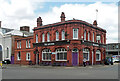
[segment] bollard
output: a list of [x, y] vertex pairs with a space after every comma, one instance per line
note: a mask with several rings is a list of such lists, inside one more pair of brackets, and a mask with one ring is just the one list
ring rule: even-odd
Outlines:
[[0, 61], [0, 65], [2, 68], [2, 61]]

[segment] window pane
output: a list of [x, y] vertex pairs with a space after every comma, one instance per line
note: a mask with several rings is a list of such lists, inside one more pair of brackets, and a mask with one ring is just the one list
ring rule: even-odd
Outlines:
[[67, 53], [64, 53], [64, 60], [67, 60]]
[[59, 60], [59, 53], [57, 53], [57, 60]]
[[60, 60], [63, 60], [63, 53], [60, 53]]

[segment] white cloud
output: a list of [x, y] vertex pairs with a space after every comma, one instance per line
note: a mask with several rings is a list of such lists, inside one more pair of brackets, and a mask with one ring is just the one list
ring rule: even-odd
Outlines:
[[39, 14], [42, 16], [43, 22], [44, 24], [48, 24], [58, 22], [60, 21], [60, 16], [61, 12], [65, 12], [66, 18], [66, 20], [69, 20], [74, 18], [77, 19], [86, 21], [92, 24], [93, 22], [96, 18], [96, 11], [94, 10], [98, 9], [97, 18], [99, 28], [100, 27], [107, 30], [107, 43], [111, 43], [111, 42], [113, 43], [118, 42], [118, 8], [116, 4], [114, 3], [108, 4], [104, 4], [100, 2], [95, 2], [97, 3], [87, 5], [85, 4], [65, 4], [59, 7], [53, 7], [52, 11], [44, 14]]
[[[95, 10], [98, 9], [98, 14], [97, 18], [98, 22], [98, 26], [107, 30], [107, 43], [114, 42], [118, 42], [117, 37], [118, 39], [118, 8], [116, 4], [114, 3], [109, 4], [105, 4], [98, 2], [97, 2], [93, 4], [66, 4], [62, 5], [59, 7], [53, 7], [51, 11], [50, 10], [46, 13], [42, 13], [44, 12], [37, 10], [40, 12], [39, 15], [40, 16], [41, 16], [43, 20], [43, 24], [49, 24], [53, 23], [60, 22], [60, 18], [61, 12], [65, 12], [66, 18], [66, 20], [69, 20], [74, 18], [77, 19], [86, 21], [92, 24], [93, 22], [96, 18], [96, 14]], [[38, 16], [34, 11], [35, 9], [44, 8], [44, 6], [38, 1], [40, 0], [11, 0], [11, 3], [8, 3], [8, 2], [4, 0], [0, 0], [0, 20], [2, 20], [2, 26], [5, 27], [19, 29], [20, 26], [26, 25], [31, 27], [32, 30], [36, 25], [36, 20]], [[44, 3], [44, 0], [43, 1]]]

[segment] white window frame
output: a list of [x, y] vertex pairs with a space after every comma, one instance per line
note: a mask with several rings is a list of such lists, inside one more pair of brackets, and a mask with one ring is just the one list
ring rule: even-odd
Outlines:
[[[85, 48], [85, 49], [83, 49], [83, 54], [86, 53], [88, 54], [88, 59], [86, 59], [86, 61], [89, 61], [89, 57], [90, 57], [89, 55], [90, 55], [90, 52], [89, 49], [87, 49]], [[88, 50], [87, 52], [86, 50]], [[83, 57], [83, 58], [85, 58]], [[84, 56], [84, 55], [83, 55]]]
[[50, 42], [50, 33], [48, 31], [47, 36], [47, 42]]
[[62, 30], [62, 40], [65, 40], [65, 32], [66, 31]]
[[[73, 39], [78, 39], [78, 28], [73, 28]], [[76, 30], [77, 30], [77, 31], [76, 32]], [[75, 34], [76, 34], [76, 35], [75, 36]]]
[[36, 43], [38, 43], [38, 34], [36, 34]]
[[44, 49], [42, 52], [42, 61], [51, 61], [51, 59], [43, 59], [43, 54], [47, 54], [47, 53], [51, 55], [52, 53], [50, 49]]
[[42, 37], [42, 42], [45, 42], [45, 34], [43, 32]]
[[84, 31], [84, 40], [86, 40], [86, 37], [87, 33], [88, 32]]
[[90, 32], [88, 32], [88, 41], [90, 41]]
[[[28, 61], [32, 60], [31, 59], [30, 53], [26, 53], [26, 60]], [[29, 55], [29, 60], [28, 58]]]
[[[21, 52], [18, 52], [17, 55], [17, 60], [21, 60]], [[20, 53], [20, 58], [19, 56]]]
[[29, 39], [28, 43], [29, 41], [29, 49], [31, 47], [30, 44], [31, 46], [31, 41]]
[[94, 36], [94, 31], [93, 34], [93, 43], [95, 41]]
[[96, 53], [96, 55], [99, 54], [99, 59], [96, 59], [96, 61], [101, 61], [101, 54], [100, 50], [97, 50]]
[[56, 41], [60, 40], [59, 39], [59, 33], [60, 32], [56, 31]]
[[17, 41], [17, 48], [19, 48], [19, 41]]
[[19, 48], [21, 48], [21, 41], [18, 43], [20, 44]]
[[[56, 61], [67, 61], [67, 58], [66, 60], [64, 59], [61, 60], [61, 59], [57, 59], [57, 53], [67, 53], [67, 50], [64, 48], [60, 48], [56, 49]], [[64, 58], [64, 54], [63, 57]], [[58, 57], [60, 58], [60, 56]], [[62, 51], [61, 52], [61, 50], [62, 50]], [[64, 50], [64, 51], [63, 52], [63, 50]]]
[[28, 48], [28, 40], [26, 40], [26, 48]]

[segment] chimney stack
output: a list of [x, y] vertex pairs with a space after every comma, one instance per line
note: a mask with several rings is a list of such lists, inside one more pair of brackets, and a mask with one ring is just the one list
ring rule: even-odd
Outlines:
[[30, 27], [28, 26], [21, 26], [20, 29], [20, 31], [25, 31], [29, 32]]
[[42, 26], [42, 20], [40, 16], [38, 19], [37, 17], [37, 27]]
[[0, 29], [1, 27], [1, 20], [0, 22]]
[[93, 25], [97, 27], [97, 25], [98, 25], [96, 20], [94, 20]]
[[64, 12], [62, 12], [60, 18], [61, 18], [61, 22], [64, 22], [66, 17], [65, 16]]

